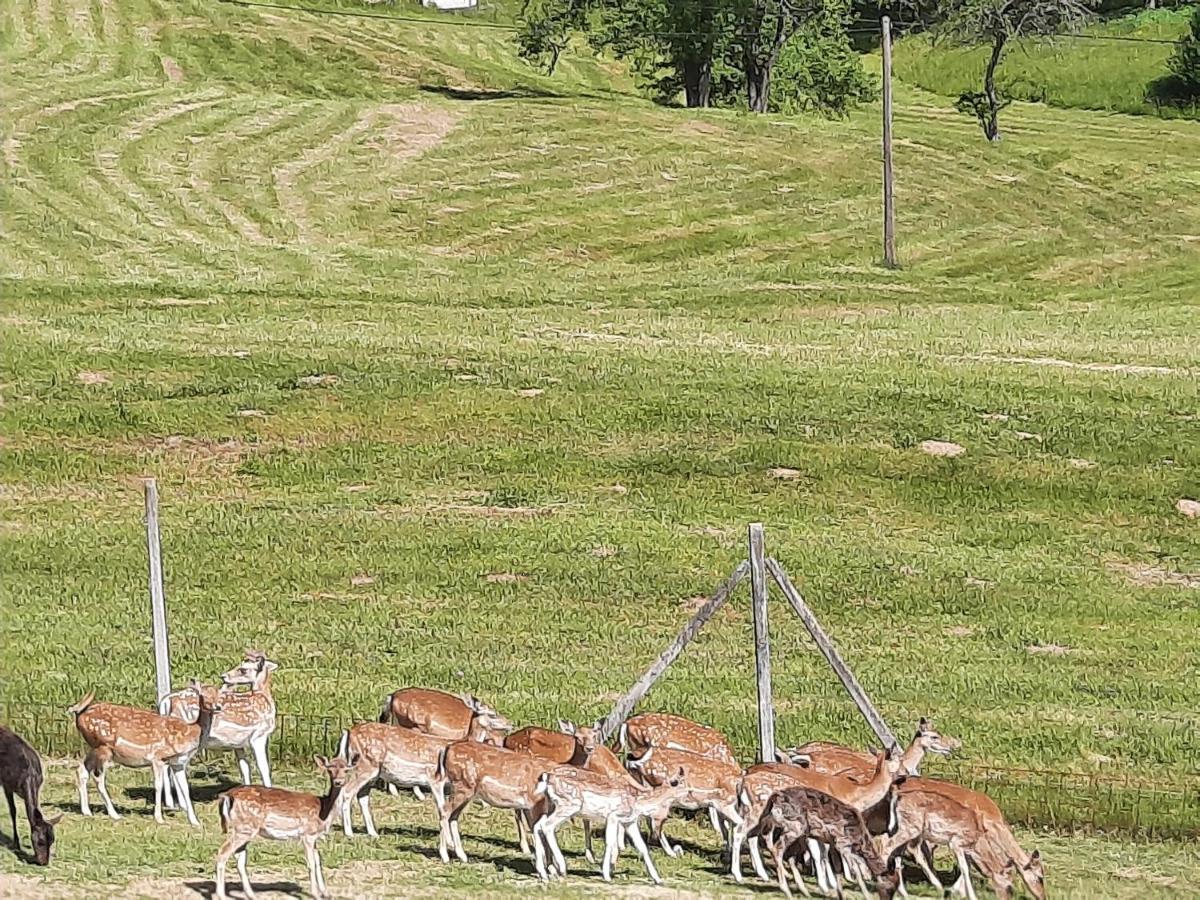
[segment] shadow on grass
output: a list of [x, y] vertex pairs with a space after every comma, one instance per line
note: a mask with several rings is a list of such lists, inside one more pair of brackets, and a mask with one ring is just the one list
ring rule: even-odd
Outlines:
[[533, 87], [519, 87], [508, 89], [477, 89], [438, 85], [422, 84], [418, 90], [427, 93], [437, 94], [447, 98], [462, 101], [486, 101], [495, 100], [549, 98], [560, 99], [568, 95], [557, 92]]
[[[252, 879], [251, 885], [256, 893], [266, 891], [299, 898], [305, 895], [305, 890], [297, 884], [290, 882], [255, 883]], [[192, 881], [185, 882], [185, 886], [203, 897], [211, 899], [216, 896], [216, 886], [214, 881]], [[226, 882], [226, 892], [230, 891], [233, 884], [238, 885], [233, 890], [241, 895], [240, 882]]]
[[0, 844], [12, 851], [13, 855], [27, 865], [36, 865], [35, 860], [31, 853], [24, 848], [17, 845], [14, 839], [5, 834], [0, 834]]
[[[222, 775], [217, 777], [215, 782], [199, 784], [189, 781], [189, 791], [193, 804], [203, 804], [213, 802], [224, 792], [241, 784]], [[139, 786], [126, 789], [125, 794], [128, 799], [144, 801], [147, 809], [152, 813], [154, 798], [154, 791], [152, 786]]]

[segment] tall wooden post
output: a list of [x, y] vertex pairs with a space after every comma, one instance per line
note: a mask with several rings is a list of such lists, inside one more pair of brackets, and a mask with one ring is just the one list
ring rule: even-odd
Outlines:
[[771, 679], [767, 595], [763, 528], [760, 522], [749, 525], [749, 554], [755, 646], [755, 656], [757, 691], [759, 758], [761, 762], [770, 762], [775, 760], [774, 720]]
[[891, 25], [889, 16], [883, 16], [881, 21], [882, 27], [882, 94], [883, 116], [883, 188], [884, 232], [884, 263], [891, 268], [898, 267], [896, 250], [892, 138], [891, 35]]
[[171, 691], [169, 648], [163, 584], [158, 514], [158, 497], [156, 479], [149, 478], [144, 481], [145, 497], [145, 516], [149, 562], [149, 578], [152, 618], [152, 633], [156, 673], [156, 702]]

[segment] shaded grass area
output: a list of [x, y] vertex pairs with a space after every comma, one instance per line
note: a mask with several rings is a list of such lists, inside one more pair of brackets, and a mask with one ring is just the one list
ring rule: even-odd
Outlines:
[[[1200, 112], [1195, 107], [1178, 109], [1154, 102], [1152, 83], [1168, 74], [1168, 62], [1175, 48], [1169, 42], [1185, 35], [1191, 7], [1169, 10], [1149, 10], [1089, 27], [1081, 38], [1063, 37], [1050, 42], [1034, 40], [1008, 50], [997, 79], [1002, 95], [1017, 100], [1045, 103], [1057, 107], [1195, 118]], [[964, 49], [932, 46], [927, 38], [919, 36], [902, 40], [896, 46], [894, 67], [898, 78], [944, 96], [956, 97], [965, 92], [980, 90], [989, 50], [983, 47]], [[1088, 38], [1119, 38], [1114, 41]]]

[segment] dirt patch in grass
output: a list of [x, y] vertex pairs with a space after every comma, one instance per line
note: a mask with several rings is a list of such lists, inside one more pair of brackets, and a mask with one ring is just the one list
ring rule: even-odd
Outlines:
[[925, 454], [937, 457], [950, 458], [958, 457], [966, 452], [966, 448], [956, 443], [947, 441], [935, 440], [924, 440], [919, 445], [919, 449]]
[[91, 371], [83, 371], [78, 373], [77, 378], [80, 383], [86, 385], [95, 385], [106, 384], [110, 382], [110, 378], [106, 373]]
[[983, 354], [962, 357], [972, 361], [1005, 363], [1021, 365], [1045, 366], [1089, 371], [1143, 375], [1159, 375], [1186, 374], [1187, 370], [1170, 367], [1122, 363], [1077, 362], [1051, 357], [996, 356]]
[[499, 572], [485, 575], [484, 580], [489, 583], [500, 584], [507, 584], [527, 582], [530, 577], [524, 574], [505, 572]]
[[773, 478], [781, 480], [796, 480], [802, 476], [800, 470], [787, 467], [773, 467], [767, 473]]
[[184, 81], [184, 72], [178, 63], [173, 57], [167, 56], [161, 56], [161, 66], [164, 74], [171, 83], [178, 83]]
[[1067, 646], [1054, 643], [1042, 644], [1029, 645], [1025, 648], [1026, 652], [1032, 655], [1063, 656], [1077, 652], [1072, 648]]
[[1131, 583], [1142, 587], [1165, 586], [1176, 586], [1188, 588], [1200, 588], [1200, 573], [1188, 573], [1174, 572], [1159, 566], [1132, 562], [1111, 561], [1105, 565], [1108, 570], [1122, 575]]

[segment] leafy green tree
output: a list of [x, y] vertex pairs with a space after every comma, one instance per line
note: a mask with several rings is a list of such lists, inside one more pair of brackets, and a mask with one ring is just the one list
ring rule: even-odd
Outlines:
[[803, 27], [786, 43], [779, 57], [770, 94], [769, 109], [773, 112], [791, 114], [803, 111], [813, 111], [829, 116], [843, 116], [854, 106], [874, 99], [877, 95], [877, 83], [863, 68], [860, 55], [853, 47], [847, 31], [851, 10], [849, 0], [828, 0], [824, 15]]
[[1026, 39], [1051, 36], [1075, 30], [1089, 18], [1097, 0], [942, 0], [938, 8], [935, 38], [947, 43], [966, 46], [984, 44], [992, 49], [984, 72], [983, 91], [963, 93], [957, 107], [976, 116], [988, 141], [1000, 141], [999, 112], [1005, 104], [996, 86], [996, 74], [1007, 50]]
[[1190, 21], [1189, 33], [1180, 41], [1169, 63], [1169, 68], [1185, 94], [1194, 100], [1200, 97], [1200, 5], [1193, 10]]

